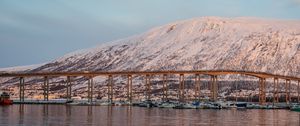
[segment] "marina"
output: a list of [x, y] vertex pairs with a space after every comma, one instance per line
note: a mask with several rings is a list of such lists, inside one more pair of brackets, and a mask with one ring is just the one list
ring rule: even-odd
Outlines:
[[210, 101], [193, 101], [189, 102], [167, 101], [153, 101], [149, 100], [143, 101], [138, 101], [130, 103], [127, 101], [118, 101], [114, 102], [100, 101], [96, 101], [90, 102], [87, 100], [76, 100], [68, 101], [64, 99], [58, 99], [54, 100], [45, 101], [41, 100], [23, 100], [25, 101], [13, 100], [14, 105], [15, 104], [59, 104], [63, 105], [80, 106], [132, 106], [150, 108], [163, 108], [184, 109], [282, 109], [293, 110], [298, 111], [298, 108], [300, 108], [300, 104], [298, 103], [292, 103], [288, 104], [284, 103], [267, 103], [263, 105], [258, 104], [260, 103], [246, 102], [224, 101], [218, 101], [214, 102]]

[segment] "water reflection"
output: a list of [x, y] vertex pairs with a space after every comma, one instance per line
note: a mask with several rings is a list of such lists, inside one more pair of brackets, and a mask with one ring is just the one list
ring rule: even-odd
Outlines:
[[107, 124], [108, 126], [112, 126], [113, 124], [113, 117], [112, 106], [108, 106], [107, 109]]
[[43, 116], [48, 116], [48, 105], [43, 105]]
[[[72, 120], [71, 119], [71, 114], [72, 116], [71, 111], [71, 106], [67, 105], [65, 107], [65, 115], [66, 113], [65, 118], [65, 125], [69, 125]], [[63, 117], [62, 116], [62, 118], [63, 118]]]
[[126, 110], [127, 117], [126, 122], [127, 120], [127, 126], [131, 126], [132, 124], [132, 106], [128, 106]]
[[65, 108], [67, 117], [70, 117], [71, 115], [71, 110], [72, 106], [66, 105]]
[[151, 109], [146, 109], [145, 112], [146, 117], [145, 118], [145, 122], [146, 126], [149, 126], [150, 122], [151, 114], [150, 115]]
[[87, 106], [87, 122], [92, 123], [93, 121], [93, 110], [92, 106]]
[[23, 124], [24, 122], [24, 105], [22, 104], [23, 105], [19, 105], [19, 122], [18, 120], [19, 124]]
[[43, 119], [43, 125], [47, 125], [48, 123], [48, 118], [49, 114], [48, 116], [49, 110], [48, 109], [48, 105], [43, 105], [43, 111], [42, 109]]
[[214, 110], [175, 110], [177, 109], [144, 108], [125, 106], [120, 107], [114, 106], [78, 106], [56, 105], [14, 105], [10, 106], [0, 106], [0, 125], [76, 125], [80, 126], [85, 125], [93, 125], [116, 126], [120, 125], [125, 126], [138, 125], [136, 126], [163, 125], [167, 126], [178, 125], [221, 125], [225, 126], [240, 125], [284, 125], [288, 126], [293, 125], [299, 125], [300, 115], [299, 113], [286, 110]]

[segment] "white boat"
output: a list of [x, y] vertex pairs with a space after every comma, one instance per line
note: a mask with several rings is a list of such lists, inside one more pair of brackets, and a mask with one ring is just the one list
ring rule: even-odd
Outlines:
[[172, 108], [176, 109], [195, 109], [198, 107], [196, 106], [195, 106], [189, 103], [180, 103], [176, 105], [174, 105], [176, 106]]
[[164, 103], [159, 104], [158, 107], [161, 108], [171, 108], [175, 107], [175, 104], [173, 103], [164, 102]]

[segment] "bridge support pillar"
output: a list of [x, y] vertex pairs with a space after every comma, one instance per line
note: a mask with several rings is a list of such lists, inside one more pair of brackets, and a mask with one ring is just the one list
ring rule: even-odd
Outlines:
[[149, 100], [151, 99], [151, 88], [150, 79], [150, 75], [147, 74], [146, 77], [146, 81], [145, 79], [146, 83], [146, 93], [147, 91], [146, 95], [146, 99]]
[[20, 77], [19, 90], [19, 97], [21, 102], [24, 102], [25, 96], [25, 81], [24, 77]]
[[184, 78], [184, 74], [180, 74], [179, 83], [179, 100], [180, 102], [184, 102], [185, 100], [184, 95], [185, 93], [184, 88], [185, 90]]
[[163, 77], [163, 99], [165, 102], [168, 98], [168, 91], [167, 78], [167, 74], [164, 74]]
[[114, 76], [110, 75], [108, 77], [108, 97], [109, 103], [112, 103], [113, 101], [113, 77]]
[[197, 74], [195, 76], [195, 100], [201, 101], [200, 100], [200, 90], [201, 92], [200, 86], [201, 88], [200, 81], [200, 76], [201, 75]]
[[72, 92], [71, 85], [72, 87], [71, 78], [70, 76], [67, 76], [67, 96], [66, 94], [67, 98], [67, 101], [70, 101], [71, 99], [71, 92], [72, 94], [71, 90]]
[[292, 102], [291, 95], [291, 80], [289, 80], [288, 87], [288, 96], [289, 102]]
[[259, 81], [259, 103], [262, 104], [260, 105], [265, 104], [266, 100], [266, 98], [265, 85], [266, 79], [264, 78], [260, 78]]
[[48, 76], [45, 76], [44, 79], [43, 92], [44, 97], [44, 101], [49, 101], [49, 80]]
[[291, 80], [287, 79], [286, 79], [285, 83], [285, 87], [286, 99], [286, 103], [289, 104], [291, 100], [290, 95], [290, 90]]
[[91, 77], [88, 77], [88, 102], [91, 103], [93, 102], [93, 92], [94, 86], [93, 81], [93, 77], [89, 76]]
[[278, 103], [279, 102], [278, 93], [278, 78], [274, 78], [274, 82], [273, 93], [273, 101], [274, 103]]
[[211, 82], [210, 88], [211, 86], [211, 99], [212, 101], [216, 101], [217, 99], [218, 94], [217, 91], [218, 91], [217, 86], [217, 76], [216, 75], [212, 75], [211, 77], [211, 81], [210, 84]]
[[298, 79], [297, 92], [297, 100], [298, 104], [300, 100], [299, 94], [300, 86], [300, 81]]
[[127, 81], [127, 94], [128, 100], [131, 105], [132, 101], [132, 75], [128, 75], [127, 78], [128, 78]]

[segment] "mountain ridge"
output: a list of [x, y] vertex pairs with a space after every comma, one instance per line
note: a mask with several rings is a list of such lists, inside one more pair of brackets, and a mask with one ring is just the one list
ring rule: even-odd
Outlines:
[[[43, 71], [80, 71], [85, 70], [89, 71], [130, 70], [173, 70], [178, 69], [183, 70], [227, 68], [242, 70], [263, 70], [260, 72], [275, 72], [265, 65], [271, 61], [276, 62], [280, 59], [281, 55], [285, 55], [286, 59], [290, 62], [293, 58], [299, 59], [300, 21], [292, 21], [264, 19], [249, 17], [230, 18], [210, 17], [200, 17], [171, 23], [161, 26], [153, 28], [141, 34], [99, 45], [95, 47], [76, 51], [67, 54], [33, 70], [30, 72]], [[234, 61], [248, 65], [242, 65], [234, 64], [235, 68], [228, 64]], [[236, 56], [243, 50], [249, 51], [243, 55]], [[263, 55], [268, 55], [270, 61], [266, 62]], [[284, 48], [286, 52], [276, 55], [277, 51], [283, 50]], [[291, 45], [290, 49], [281, 43], [287, 43]], [[275, 46], [282, 48], [270, 50]], [[299, 73], [299, 65], [297, 65], [297, 71], [293, 72]], [[261, 66], [256, 68], [249, 68], [251, 62], [252, 67]], [[291, 75], [284, 71], [284, 75]], [[254, 40], [260, 41], [254, 44]], [[251, 46], [251, 49], [244, 46]], [[260, 50], [255, 49], [260, 47]], [[288, 49], [293, 51], [286, 51]], [[268, 52], [262, 54], [262, 52]], [[241, 57], [238, 61], [238, 57]], [[230, 61], [225, 59], [231, 59]], [[250, 61], [255, 60], [255, 62]], [[297, 62], [293, 60], [292, 62]]]

